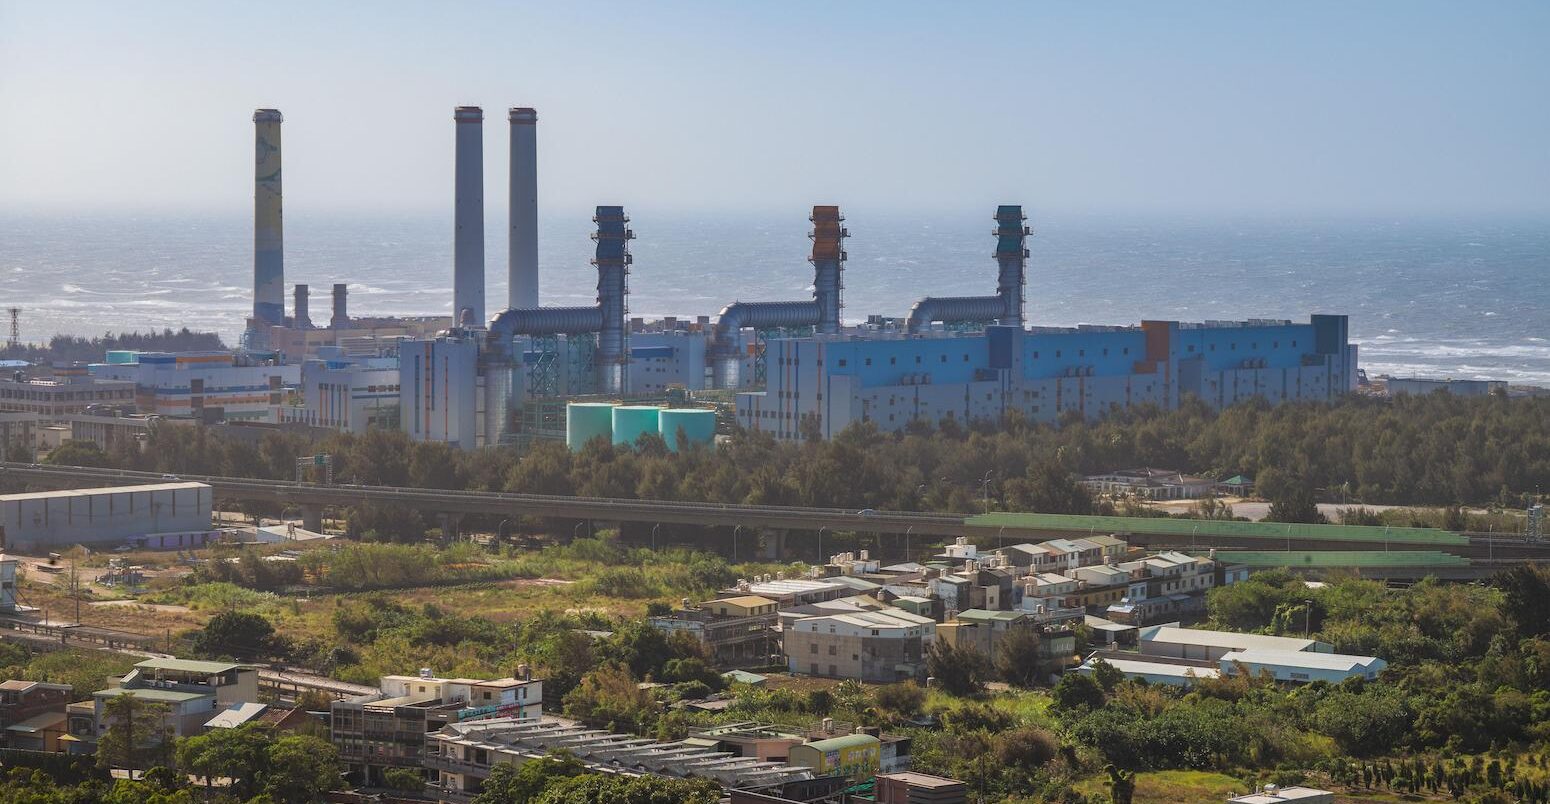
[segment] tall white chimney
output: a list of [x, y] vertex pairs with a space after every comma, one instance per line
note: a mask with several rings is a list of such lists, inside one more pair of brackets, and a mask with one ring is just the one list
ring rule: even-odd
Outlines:
[[509, 227], [508, 307], [514, 309], [530, 309], [539, 307], [539, 290], [537, 232], [536, 111], [532, 108], [515, 107], [508, 111], [510, 131]]
[[482, 108], [473, 106], [462, 106], [455, 109], [456, 134], [455, 145], [455, 208], [453, 321], [455, 326], [462, 320], [465, 310], [470, 311], [474, 322], [482, 324], [485, 320], [485, 302], [482, 155]]

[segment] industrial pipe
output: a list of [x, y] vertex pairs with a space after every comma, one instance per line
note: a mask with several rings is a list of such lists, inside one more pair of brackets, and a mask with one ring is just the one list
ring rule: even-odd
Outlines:
[[995, 216], [998, 226], [993, 232], [997, 237], [998, 286], [996, 295], [976, 297], [929, 297], [922, 299], [912, 307], [907, 322], [907, 333], [917, 334], [928, 328], [934, 320], [949, 323], [992, 323], [1021, 327], [1023, 322], [1024, 292], [1028, 251], [1025, 246], [1029, 230], [1023, 222], [1027, 219], [1019, 205], [1001, 205]]
[[632, 261], [627, 242], [635, 236], [627, 226], [629, 219], [621, 206], [598, 206], [593, 219], [597, 223], [595, 256], [592, 262], [598, 272], [597, 306], [517, 309], [504, 310], [489, 321], [481, 357], [486, 379], [486, 443], [497, 444], [507, 433], [519, 386], [516, 375], [519, 363], [513, 351], [513, 339], [520, 335], [571, 335], [597, 333], [598, 341], [595, 359], [600, 375], [602, 393], [617, 395], [625, 392], [625, 365], [628, 357], [626, 320], [628, 287], [627, 274]]
[[841, 225], [844, 220], [837, 206], [814, 206], [809, 219], [813, 224], [810, 236], [814, 242], [809, 260], [814, 266], [814, 297], [812, 301], [756, 302], [735, 302], [726, 306], [719, 314], [712, 335], [712, 383], [719, 388], [737, 388], [742, 357], [737, 350], [738, 332], [745, 327], [758, 329], [812, 327], [819, 334], [837, 334], [840, 330], [841, 299], [843, 267], [846, 255], [842, 245], [849, 232]]

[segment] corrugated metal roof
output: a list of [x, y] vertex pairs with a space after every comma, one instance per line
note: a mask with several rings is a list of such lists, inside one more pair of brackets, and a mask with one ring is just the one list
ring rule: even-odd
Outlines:
[[844, 748], [873, 745], [880, 745], [881, 741], [876, 737], [870, 735], [857, 733], [853, 734], [824, 739], [803, 744], [803, 746], [823, 752], [840, 750]]
[[112, 494], [203, 489], [207, 490], [211, 487], [206, 484], [194, 482], [169, 482], [153, 484], [44, 491], [0, 495], [0, 502], [25, 501], [60, 498], [71, 498], [101, 496]]
[[151, 670], [161, 669], [177, 672], [197, 673], [215, 675], [239, 669], [253, 669], [250, 665], [227, 662], [208, 661], [168, 658], [155, 658], [145, 660], [136, 664], [136, 668]]

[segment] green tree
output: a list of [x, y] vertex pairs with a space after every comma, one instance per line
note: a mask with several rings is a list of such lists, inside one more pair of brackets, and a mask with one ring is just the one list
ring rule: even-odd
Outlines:
[[990, 672], [990, 664], [983, 654], [971, 648], [958, 648], [939, 638], [926, 651], [927, 672], [941, 689], [949, 694], [962, 697], [977, 696], [983, 692], [985, 681]]
[[577, 776], [587, 773], [586, 766], [568, 752], [558, 751], [543, 759], [519, 763], [503, 763], [493, 766], [478, 795], [473, 799], [472, 804], [511, 804], [533, 801], [551, 784], [559, 780]]
[[193, 649], [202, 656], [221, 657], [227, 656], [242, 659], [251, 659], [268, 656], [273, 648], [275, 636], [273, 627], [265, 617], [254, 613], [229, 610], [216, 615], [197, 633], [193, 642]]
[[392, 790], [414, 794], [419, 794], [423, 792], [426, 785], [425, 776], [420, 770], [412, 768], [398, 768], [394, 767], [385, 769], [383, 773], [384, 786]]
[[142, 770], [165, 762], [170, 758], [172, 746], [172, 730], [168, 719], [170, 711], [166, 704], [142, 700], [130, 690], [107, 699], [103, 704], [103, 719], [107, 727], [97, 743], [97, 765], [103, 769], [115, 768]]
[[322, 794], [343, 788], [342, 770], [337, 751], [330, 742], [315, 736], [299, 734], [289, 734], [276, 738], [268, 752], [268, 764], [271, 770], [264, 782], [264, 791], [272, 800], [286, 804], [308, 804], [322, 799]]
[[678, 779], [652, 775], [635, 777], [595, 774], [588, 774], [559, 780], [548, 786], [543, 793], [533, 800], [533, 804], [714, 804], [721, 799], [723, 792], [719, 785], [711, 780], [700, 778]]
[[877, 705], [883, 709], [906, 717], [918, 713], [924, 705], [927, 697], [925, 690], [912, 681], [889, 684], [877, 688], [875, 694]]
[[273, 741], [267, 724], [248, 723], [236, 728], [218, 728], [178, 741], [176, 748], [176, 767], [185, 773], [203, 779], [208, 787], [221, 777], [229, 780], [229, 790], [235, 795], [245, 799], [257, 794], [260, 788], [260, 781], [269, 770], [268, 754]]
[[94, 441], [66, 441], [50, 452], [44, 462], [53, 465], [101, 468], [110, 466], [109, 457]]
[[627, 668], [610, 664], [586, 674], [579, 685], [563, 698], [565, 713], [597, 726], [606, 726], [638, 733], [648, 730], [655, 722], [659, 709], [649, 690], [642, 690]]
[[1073, 672], [1069, 672], [1062, 675], [1052, 692], [1052, 699], [1057, 708], [1068, 711], [1074, 711], [1082, 709], [1097, 709], [1102, 707], [1107, 699], [1104, 689], [1090, 674]]
[[1503, 591], [1503, 612], [1513, 621], [1520, 639], [1550, 635], [1550, 568], [1541, 566], [1519, 565], [1497, 575], [1493, 583]]
[[1003, 681], [1021, 687], [1033, 687], [1043, 680], [1039, 671], [1041, 660], [1040, 653], [1042, 640], [1038, 632], [1032, 627], [1014, 627], [1002, 635], [997, 645], [997, 654], [994, 662], [996, 673]]
[[1302, 484], [1296, 484], [1279, 495], [1271, 498], [1271, 503], [1264, 521], [1288, 523], [1325, 523], [1328, 519], [1319, 511], [1312, 489]]

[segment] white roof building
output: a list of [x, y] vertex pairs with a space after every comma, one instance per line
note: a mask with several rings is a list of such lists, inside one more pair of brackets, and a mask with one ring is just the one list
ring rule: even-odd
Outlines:
[[1239, 663], [1252, 675], [1268, 670], [1277, 681], [1308, 682], [1319, 680], [1337, 683], [1353, 676], [1374, 680], [1387, 665], [1385, 661], [1376, 657], [1302, 651], [1252, 649], [1225, 653], [1219, 660], [1221, 671], [1226, 674], [1232, 674]]
[[1173, 624], [1152, 626], [1141, 629], [1139, 636], [1141, 652], [1148, 655], [1203, 660], [1217, 660], [1230, 651], [1258, 650], [1333, 653], [1333, 646], [1317, 640], [1186, 628]]

